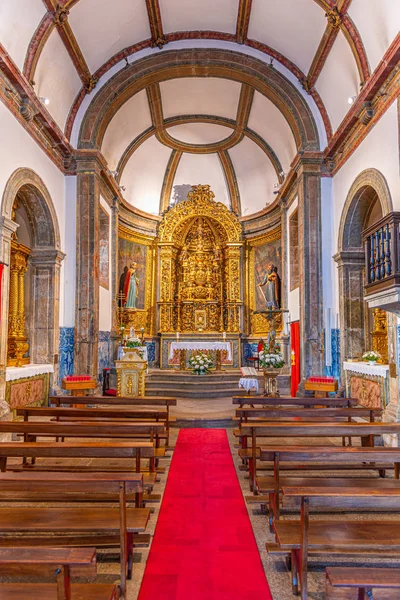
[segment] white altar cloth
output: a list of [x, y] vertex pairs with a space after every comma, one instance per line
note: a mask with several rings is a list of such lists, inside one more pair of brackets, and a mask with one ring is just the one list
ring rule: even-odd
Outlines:
[[241, 388], [245, 389], [248, 394], [251, 389], [255, 389], [257, 393], [259, 390], [259, 383], [257, 378], [244, 377], [239, 379], [239, 388]]
[[11, 381], [34, 376], [45, 373], [54, 373], [54, 368], [53, 364], [30, 364], [20, 367], [6, 367], [6, 381]]
[[377, 364], [371, 365], [364, 361], [362, 362], [353, 362], [347, 361], [343, 363], [343, 369], [346, 371], [350, 371], [361, 374], [366, 375], [380, 376], [385, 378], [389, 370], [389, 365], [381, 364]]
[[171, 342], [169, 352], [169, 358], [172, 359], [174, 355], [174, 350], [196, 350], [215, 351], [219, 350], [227, 352], [227, 358], [230, 362], [232, 359], [231, 345], [230, 342], [202, 342], [188, 341], [182, 342], [178, 341], [176, 342]]

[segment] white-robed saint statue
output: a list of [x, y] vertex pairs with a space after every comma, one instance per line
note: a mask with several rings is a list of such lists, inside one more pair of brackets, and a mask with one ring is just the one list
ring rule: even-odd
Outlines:
[[280, 309], [280, 278], [277, 272], [277, 267], [271, 263], [267, 268], [267, 272], [262, 282], [257, 285], [261, 287], [265, 286], [265, 294], [266, 308], [275, 310]]
[[139, 287], [139, 279], [136, 272], [137, 263], [131, 263], [130, 267], [126, 273], [124, 283], [125, 308], [136, 308], [136, 303], [138, 295]]

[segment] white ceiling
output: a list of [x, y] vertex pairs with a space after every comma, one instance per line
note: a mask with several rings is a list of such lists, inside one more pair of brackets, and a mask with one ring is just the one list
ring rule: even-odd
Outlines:
[[205, 145], [211, 144], [222, 140], [230, 136], [234, 131], [230, 128], [214, 124], [204, 123], [190, 123], [169, 127], [167, 132], [173, 137], [178, 140], [188, 144]]
[[[119, 52], [152, 37], [145, 0], [78, 0], [69, 13], [68, 20], [91, 75]], [[265, 44], [291, 62], [306, 75], [310, 67], [325, 30], [327, 22], [325, 11], [316, 0], [252, 0], [248, 38]], [[227, 79], [197, 76], [168, 80], [160, 84], [163, 113], [164, 118], [204, 115], [236, 120], [241, 84]], [[208, 47], [226, 48], [220, 38], [235, 34], [240, 0], [159, 0], [163, 34], [191, 31], [193, 39], [203, 31], [218, 32]], [[70, 109], [82, 86], [81, 79], [55, 27], [43, 46], [33, 77], [37, 95], [50, 99], [48, 109], [60, 127], [64, 128]], [[358, 94], [360, 81], [355, 59], [348, 41], [340, 31], [317, 80], [316, 86], [326, 109], [335, 132], [349, 108], [348, 97]], [[126, 198], [135, 205], [149, 212], [158, 212], [161, 189], [171, 150], [153, 137], [141, 145], [128, 162], [120, 182], [126, 187]], [[400, 29], [400, 0], [351, 0], [349, 14], [360, 34], [372, 71], [376, 66]], [[255, 212], [273, 200], [272, 188], [276, 180], [276, 173], [266, 154], [253, 142], [246, 138], [229, 151], [238, 181], [243, 211]], [[44, 0], [0, 0], [0, 41], [19, 69], [23, 69], [29, 45], [46, 13]], [[115, 169], [123, 154], [134, 139], [152, 125], [146, 93], [144, 90], [125, 102], [109, 124], [102, 143], [102, 151], [111, 170]], [[256, 91], [247, 126], [263, 139], [276, 153], [284, 172], [288, 171], [297, 150], [291, 129], [282, 113], [266, 98]], [[218, 155], [197, 155], [183, 154], [175, 179], [183, 185], [190, 179], [192, 183], [211, 183], [218, 198], [229, 205], [230, 199]], [[193, 144], [210, 144], [229, 136], [233, 131], [223, 125], [190, 123], [168, 128], [169, 134], [181, 141]], [[86, 107], [104, 82], [105, 77], [85, 100]], [[116, 71], [124, 67], [123, 63], [113, 66]], [[238, 53], [243, 46], [231, 44]], [[141, 54], [129, 56], [130, 63]], [[160, 52], [157, 48], [148, 51], [156, 55]]]

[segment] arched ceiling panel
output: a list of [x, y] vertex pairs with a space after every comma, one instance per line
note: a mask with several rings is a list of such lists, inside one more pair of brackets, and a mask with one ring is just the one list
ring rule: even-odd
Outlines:
[[232, 134], [232, 129], [224, 126], [205, 123], [189, 123], [170, 127], [168, 129], [168, 133], [177, 140], [187, 143], [198, 145], [204, 145], [214, 143], [223, 140]]
[[20, 70], [22, 71], [27, 47], [38, 25], [46, 11], [45, 7], [42, 0], [28, 0], [0, 0], [0, 41], [4, 46]]
[[146, 8], [146, 4], [144, 0], [91, 0], [80, 0], [70, 12], [69, 21], [78, 42], [91, 71], [95, 71], [110, 58], [119, 51], [140, 41], [150, 37], [150, 27]]
[[161, 192], [166, 169], [171, 154], [171, 150], [162, 144], [153, 136], [141, 145], [131, 157], [123, 171], [120, 183], [126, 189], [123, 192], [124, 198], [132, 205], [148, 213], [155, 214], [159, 214]]
[[289, 125], [283, 115], [272, 102], [259, 93], [255, 92], [253, 103], [248, 125], [249, 128], [257, 133], [270, 144], [280, 160], [283, 169], [286, 174], [289, 171], [290, 165], [297, 152], [295, 140]]
[[202, 30], [221, 31], [229, 33], [234, 33], [236, 29], [236, 23], [238, 11], [238, 0], [201, 0], [160, 0], [160, 6], [164, 32], [166, 33], [178, 31], [193, 30]]
[[111, 121], [107, 129], [103, 140], [102, 151], [106, 159], [111, 170], [115, 170], [120, 158], [132, 140], [136, 138], [141, 133], [152, 125], [151, 117], [146, 92], [141, 91], [128, 100], [116, 114]]
[[257, 145], [247, 138], [244, 138], [240, 143], [229, 151], [235, 172], [240, 194], [241, 206], [241, 211], [243, 216], [252, 214], [263, 209], [274, 200], [274, 185], [278, 182], [276, 173], [271, 163], [265, 154]]
[[207, 78], [202, 77], [198, 78], [183, 78], [161, 82], [160, 86], [164, 116], [166, 118], [184, 114], [198, 114], [215, 115], [235, 119], [239, 100], [241, 85], [236, 82], [213, 77]]
[[81, 86], [81, 81], [69, 55], [56, 29], [54, 29], [51, 34], [43, 50], [39, 60], [35, 74], [35, 90], [38, 96], [49, 99], [48, 111], [63, 131], [69, 111], [71, 105]]
[[327, 59], [324, 67], [316, 83], [316, 87], [324, 102], [328, 112], [332, 125], [333, 131], [337, 131], [336, 130], [349, 109], [348, 98], [358, 95], [360, 82], [358, 71], [350, 48], [342, 32], [339, 32], [332, 49]]
[[349, 9], [349, 14], [354, 21], [361, 35], [367, 54], [372, 72], [381, 60], [383, 55], [400, 30], [400, 0], [353, 0]]
[[278, 2], [273, 0], [253, 0], [249, 26], [248, 37], [262, 42], [283, 54], [299, 67], [303, 72], [307, 73], [326, 27], [326, 19], [323, 11], [313, 0], [286, 0]]
[[189, 186], [201, 184], [209, 184], [215, 195], [216, 200], [230, 207], [230, 199], [224, 175], [220, 161], [217, 154], [198, 155], [190, 154], [183, 154], [179, 164], [173, 184], [171, 198], [172, 203], [176, 195], [180, 198], [185, 197], [185, 191], [190, 190]]

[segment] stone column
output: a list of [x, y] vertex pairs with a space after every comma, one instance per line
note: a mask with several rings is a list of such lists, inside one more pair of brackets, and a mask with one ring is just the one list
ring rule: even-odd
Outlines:
[[119, 278], [121, 274], [118, 271], [118, 248], [119, 238], [118, 234], [120, 202], [118, 197], [114, 197], [111, 212], [111, 297], [112, 317], [111, 321], [112, 327], [111, 335], [112, 351], [112, 356], [116, 361], [118, 353], [118, 346], [120, 339], [119, 325], [117, 316], [118, 302], [117, 298], [119, 290]]
[[59, 310], [60, 294], [60, 276], [61, 264], [66, 254], [56, 249], [44, 247], [38, 247], [32, 251], [29, 261], [31, 270], [31, 285], [32, 309], [30, 317], [30, 336], [31, 362], [38, 363], [54, 364], [53, 387], [56, 383], [58, 376], [58, 361], [60, 326]]
[[344, 374], [342, 366], [343, 362], [350, 358], [360, 358], [365, 350], [365, 326], [364, 281], [365, 255], [363, 249], [345, 250], [338, 253], [333, 257], [338, 266], [339, 294], [340, 332], [341, 362], [341, 378], [344, 382]]
[[77, 168], [77, 212], [76, 216], [77, 238], [76, 281], [75, 349], [74, 358], [74, 371], [78, 374], [87, 374], [97, 379], [98, 375], [99, 304], [99, 241], [100, 177], [101, 165], [95, 157], [88, 157], [78, 161]]
[[300, 157], [297, 168], [298, 180], [299, 247], [300, 293], [300, 334], [301, 356], [301, 372], [302, 382], [310, 376], [322, 375], [323, 371], [322, 339], [323, 321], [321, 226], [321, 197], [320, 158], [308, 161], [304, 158]]
[[[5, 263], [2, 278], [0, 316], [0, 420], [11, 420], [13, 416], [5, 399], [6, 391], [6, 373], [7, 351], [8, 325], [8, 304], [9, 292], [10, 270], [9, 268], [11, 256], [11, 246], [12, 234], [18, 229], [18, 224], [3, 215], [0, 219], [0, 261]], [[4, 441], [8, 437], [0, 435], [0, 441]]]

